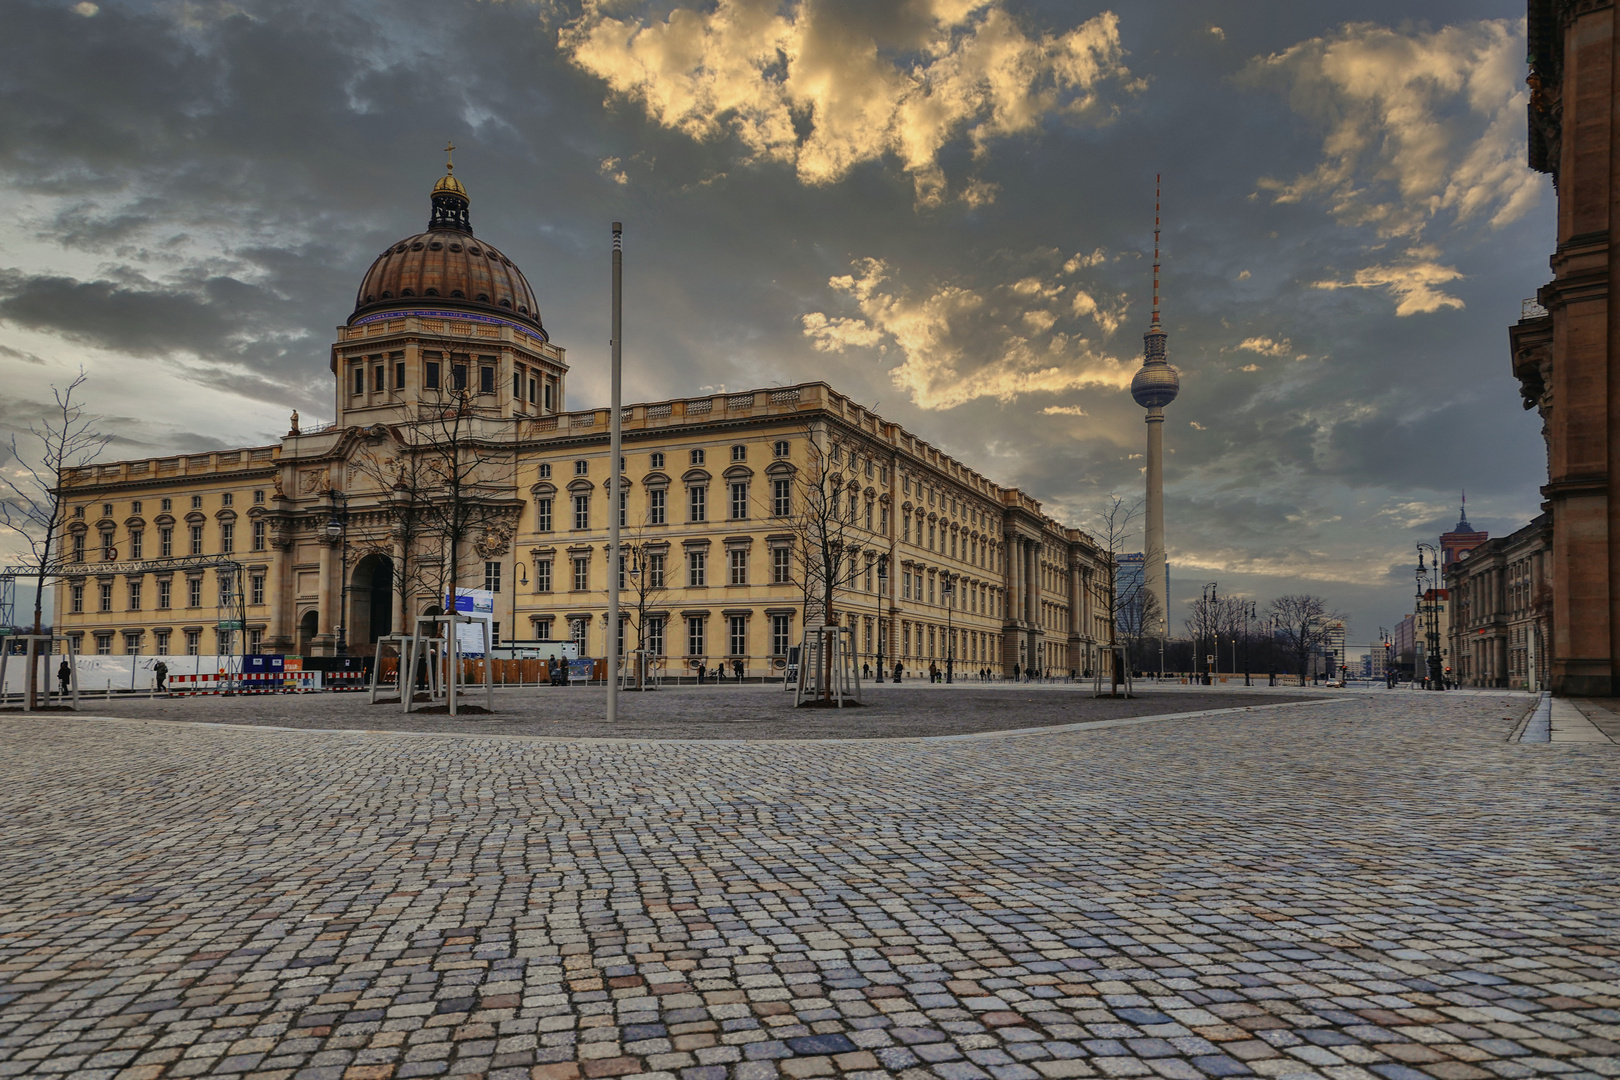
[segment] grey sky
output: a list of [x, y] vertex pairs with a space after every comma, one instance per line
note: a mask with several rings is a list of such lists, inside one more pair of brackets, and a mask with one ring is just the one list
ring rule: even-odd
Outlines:
[[1544, 467], [1536, 417], [1519, 409], [1504, 330], [1543, 280], [1552, 236], [1550, 185], [1524, 168], [1522, 3], [1261, 3], [785, 2], [547, 3], [402, 0], [391, 3], [15, 3], [0, 50], [0, 386], [0, 426], [16, 426], [82, 363], [92, 374], [91, 406], [115, 418], [119, 457], [272, 440], [290, 411], [331, 416], [327, 348], [372, 257], [394, 239], [421, 230], [447, 137], [472, 197], [473, 227], [525, 269], [553, 338], [569, 350], [573, 406], [605, 397], [608, 222], [626, 222], [626, 392], [648, 398], [822, 377], [1082, 526], [1111, 490], [1139, 491], [1143, 416], [1124, 391], [1148, 319], [1154, 173], [1164, 173], [1164, 317], [1184, 387], [1167, 423], [1167, 528], [1177, 609], [1204, 580], [1255, 598], [1315, 590], [1350, 612], [1357, 641], [1410, 608], [1412, 543], [1451, 526], [1464, 485], [1475, 525], [1505, 533], [1536, 513]]

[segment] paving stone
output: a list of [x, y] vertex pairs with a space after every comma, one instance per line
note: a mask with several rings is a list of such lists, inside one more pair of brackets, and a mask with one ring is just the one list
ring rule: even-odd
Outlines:
[[[771, 1080], [825, 1076], [1021, 1080], [1079, 1077], [1310, 1076], [1338, 1080], [1620, 1076], [1619, 898], [1596, 800], [1614, 789], [1620, 757], [1595, 745], [1527, 746], [1506, 742], [1529, 699], [1509, 695], [1361, 693], [1270, 709], [1067, 731], [943, 739], [808, 741], [805, 734], [1005, 728], [1087, 716], [1089, 696], [1073, 687], [1000, 688], [961, 695], [903, 691], [886, 698], [882, 722], [783, 719], [775, 691], [672, 692], [618, 740], [510, 737], [523, 725], [467, 720], [445, 734], [363, 730], [383, 715], [335, 694], [311, 701], [298, 731], [267, 726], [300, 703], [275, 700], [250, 727], [205, 727], [157, 717], [243, 721], [252, 702], [158, 702], [150, 720], [0, 719], [0, 911], [0, 1076], [229, 1077], [284, 1080], [477, 1075], [509, 1080]], [[795, 741], [714, 737], [721, 725], [750, 737], [798, 724]], [[650, 739], [652, 729], [707, 741]]]

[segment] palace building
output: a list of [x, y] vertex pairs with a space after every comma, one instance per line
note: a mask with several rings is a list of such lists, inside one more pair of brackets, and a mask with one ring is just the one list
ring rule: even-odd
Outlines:
[[[90, 465], [66, 476], [56, 625], [88, 653], [371, 654], [380, 635], [411, 632], [414, 614], [437, 614], [455, 588], [489, 591], [496, 639], [572, 639], [591, 657], [605, 653], [609, 575], [609, 409], [569, 410], [565, 351], [551, 341], [525, 276], [502, 252], [472, 233], [467, 190], [450, 172], [433, 187], [428, 229], [389, 246], [369, 268], [330, 353], [336, 420], [312, 428], [293, 423], [278, 443], [228, 451]], [[1111, 557], [1089, 535], [1051, 519], [1028, 493], [1002, 486], [818, 381], [627, 406], [623, 410], [621, 530], [629, 554], [620, 597], [632, 640], [675, 666], [741, 660], [752, 675], [766, 674], [805, 631], [809, 534], [802, 526], [809, 478], [833, 476], [844, 521], [835, 615], [852, 629], [862, 659], [916, 671], [938, 666], [1086, 670], [1110, 636]]]

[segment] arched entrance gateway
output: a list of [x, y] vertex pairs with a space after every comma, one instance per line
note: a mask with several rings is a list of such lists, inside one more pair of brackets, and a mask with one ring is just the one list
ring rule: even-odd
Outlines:
[[304, 614], [299, 624], [298, 641], [298, 655], [305, 656], [311, 655], [313, 640], [319, 630], [318, 623], [319, 618], [317, 610], [310, 610]]
[[351, 628], [348, 643], [350, 652], [357, 655], [369, 655], [375, 652], [375, 643], [380, 636], [393, 632], [394, 582], [392, 559], [388, 555], [372, 554], [361, 559], [352, 572], [350, 583]]

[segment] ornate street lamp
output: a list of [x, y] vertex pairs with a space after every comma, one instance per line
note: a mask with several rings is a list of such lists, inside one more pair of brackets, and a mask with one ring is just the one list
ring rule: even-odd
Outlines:
[[341, 542], [340, 581], [340, 606], [336, 631], [336, 655], [347, 656], [346, 620], [347, 614], [347, 596], [350, 589], [347, 567], [348, 548], [347, 531], [349, 516], [347, 509], [347, 493], [333, 489], [329, 493], [333, 503], [331, 515], [325, 527], [325, 533], [328, 541], [334, 544]]
[[952, 617], [955, 592], [953, 575], [947, 573], [943, 574], [944, 580], [942, 586], [942, 598], [947, 608], [947, 646], [946, 683], [953, 683], [954, 635], [952, 627]]
[[[1420, 542], [1416, 545], [1419, 552], [1419, 563], [1417, 569], [1419, 611], [1424, 617], [1427, 647], [1426, 652], [1426, 689], [1440, 691], [1445, 689], [1442, 667], [1438, 614], [1438, 596], [1432, 596], [1426, 605], [1424, 601], [1427, 593], [1438, 591], [1441, 578], [1440, 554], [1434, 545]], [[1432, 585], [1429, 572], [1424, 564], [1425, 550], [1432, 556]]]

